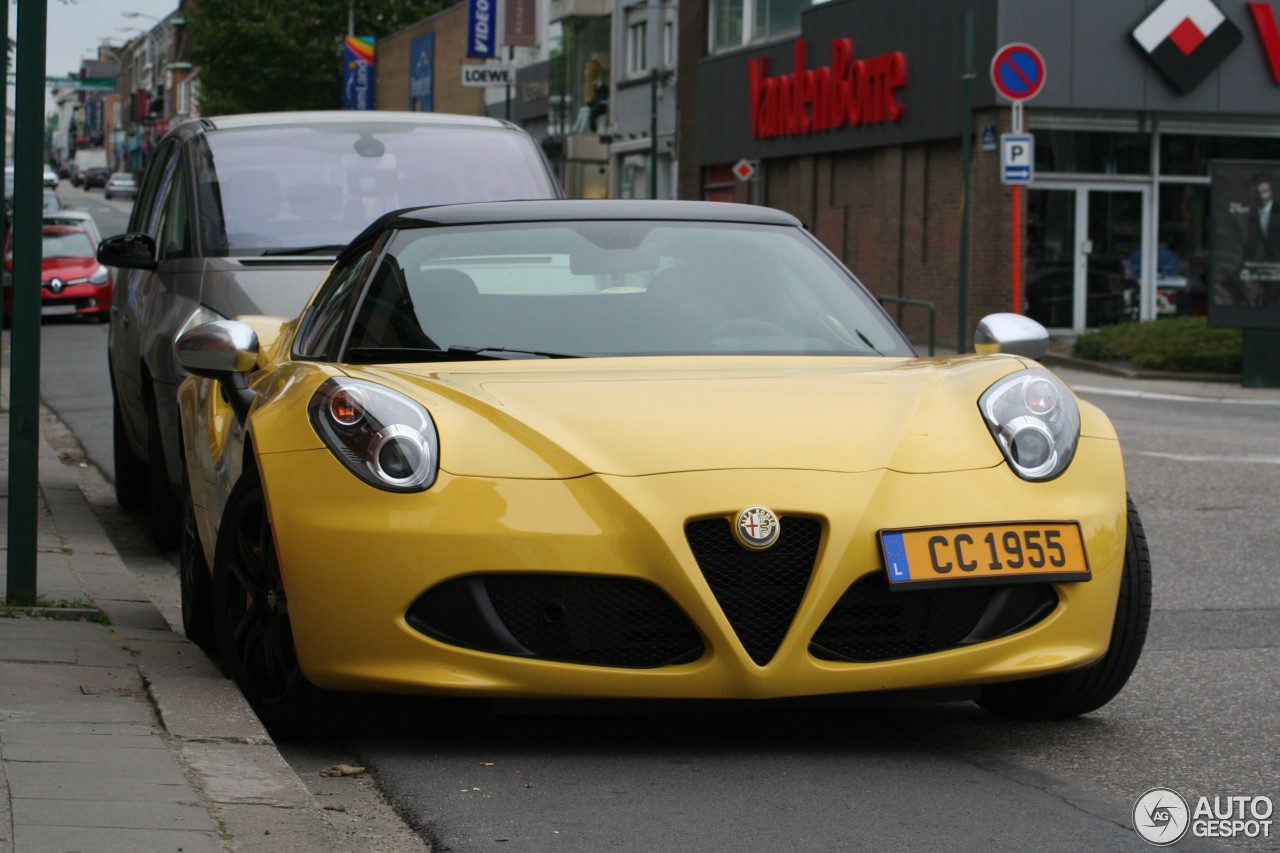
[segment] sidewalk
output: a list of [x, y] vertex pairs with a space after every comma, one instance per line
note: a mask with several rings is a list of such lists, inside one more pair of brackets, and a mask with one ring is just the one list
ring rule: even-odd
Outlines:
[[[339, 826], [287, 764], [237, 690], [196, 646], [173, 631], [125, 566], [80, 489], [80, 469], [63, 464], [42, 429], [39, 463], [37, 590], [41, 604], [69, 603], [81, 606], [17, 611], [0, 602], [0, 852], [25, 853], [176, 851], [363, 851], [380, 846], [357, 826]], [[6, 592], [9, 435], [8, 374], [3, 371], [0, 422], [0, 530], [4, 535], [4, 561], [0, 568], [0, 600]]]

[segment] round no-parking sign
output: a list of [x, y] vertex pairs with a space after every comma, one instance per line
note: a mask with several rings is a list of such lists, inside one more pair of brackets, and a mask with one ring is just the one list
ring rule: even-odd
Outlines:
[[992, 60], [990, 73], [993, 85], [1000, 94], [1007, 99], [1016, 103], [1029, 100], [1039, 93], [1045, 82], [1045, 63], [1040, 53], [1029, 45], [1018, 43], [1011, 43], [999, 49]]

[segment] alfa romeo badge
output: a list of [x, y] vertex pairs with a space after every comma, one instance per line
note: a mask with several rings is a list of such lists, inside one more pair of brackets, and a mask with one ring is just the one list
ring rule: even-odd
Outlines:
[[734, 526], [734, 533], [737, 540], [743, 547], [752, 550], [764, 550], [775, 544], [780, 534], [780, 522], [774, 512], [764, 506], [754, 505], [741, 511]]

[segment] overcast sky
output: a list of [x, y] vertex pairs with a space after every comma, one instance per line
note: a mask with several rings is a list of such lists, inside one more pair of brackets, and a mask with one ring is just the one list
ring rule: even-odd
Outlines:
[[[75, 0], [69, 3], [62, 0], [47, 0], [47, 16], [46, 72], [48, 76], [66, 76], [79, 71], [81, 58], [94, 58], [98, 47], [104, 40], [119, 45], [141, 34], [129, 27], [147, 30], [178, 7], [176, 0]], [[9, 3], [10, 37], [17, 38], [17, 5], [9, 0], [0, 0]], [[126, 17], [123, 12], [139, 12], [139, 17]], [[8, 102], [13, 105], [13, 89], [9, 87]]]

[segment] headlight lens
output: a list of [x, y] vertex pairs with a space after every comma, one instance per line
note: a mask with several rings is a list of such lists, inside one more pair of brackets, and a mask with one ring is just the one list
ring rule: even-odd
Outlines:
[[328, 380], [315, 392], [308, 406], [311, 422], [324, 443], [345, 466], [366, 482], [378, 488], [399, 492], [426, 491], [434, 482], [438, 469], [438, 436], [432, 419], [426, 409], [403, 394], [371, 382], [343, 377]]
[[110, 275], [108, 268], [104, 266], [98, 266], [94, 273], [90, 276], [89, 281], [92, 285], [100, 286], [105, 284], [109, 281]]
[[1061, 474], [1070, 465], [1078, 442], [1080, 423], [1079, 410], [1074, 398], [1063, 383], [1046, 370], [1036, 368], [1019, 372], [997, 382], [981, 396], [979, 406], [987, 425], [1009, 464], [1020, 477], [1033, 481], [1049, 480]]

